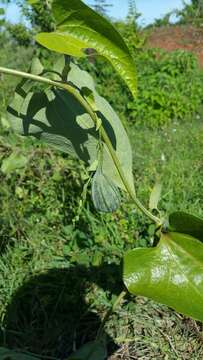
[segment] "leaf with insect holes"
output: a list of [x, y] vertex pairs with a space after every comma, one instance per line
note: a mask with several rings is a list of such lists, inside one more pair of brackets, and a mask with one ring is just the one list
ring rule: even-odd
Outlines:
[[[74, 97], [66, 91], [52, 88], [36, 92], [32, 91], [28, 92], [24, 91], [25, 81], [23, 80], [17, 87], [14, 99], [8, 108], [8, 118], [13, 128], [19, 133], [25, 136], [33, 136], [45, 142], [55, 148], [83, 160], [89, 168], [97, 160], [98, 154], [99, 133], [95, 127], [94, 122], [86, 111]], [[87, 72], [83, 71], [76, 65], [72, 63], [68, 64], [62, 59], [54, 68], [54, 72], [51, 76], [60, 81], [63, 73], [63, 79], [66, 73], [66, 80], [80, 91], [86, 87], [90, 89], [94, 96], [95, 106], [97, 110], [97, 115], [100, 120], [110, 139], [132, 191], [134, 192], [134, 184], [132, 170], [132, 153], [130, 143], [124, 127], [115, 112], [105, 99], [98, 95], [95, 89], [93, 79]], [[115, 186], [125, 190], [123, 183], [106, 145], [102, 142], [103, 151], [102, 172]], [[64, 73], [64, 67], [69, 70]]]
[[129, 251], [124, 258], [124, 281], [129, 292], [135, 295], [140, 295], [148, 297], [156, 301], [167, 305], [186, 316], [190, 316], [203, 322], [203, 244], [197, 239], [185, 234], [176, 233], [172, 233], [162, 234], [160, 241], [157, 247], [145, 249], [137, 249]]
[[77, 57], [81, 57], [85, 56], [84, 49], [92, 48], [96, 50], [99, 55], [109, 60], [116, 70], [126, 83], [134, 96], [136, 96], [137, 88], [135, 65], [131, 56], [128, 48], [121, 36], [109, 21], [98, 14], [80, 0], [54, 0], [52, 5], [53, 13], [56, 23], [56, 31], [49, 33], [39, 33], [36, 37], [37, 42], [49, 49], [61, 53]]

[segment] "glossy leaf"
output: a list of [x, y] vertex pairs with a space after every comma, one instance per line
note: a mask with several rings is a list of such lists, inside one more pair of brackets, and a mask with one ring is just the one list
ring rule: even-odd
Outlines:
[[54, 0], [52, 8], [56, 23], [56, 31], [49, 33], [41, 33], [37, 35], [36, 40], [42, 45], [51, 50], [61, 53], [77, 57], [81, 57], [85, 56], [84, 49], [92, 48], [96, 50], [98, 54], [109, 60], [128, 86], [135, 97], [136, 93], [136, 77], [135, 66], [127, 46], [122, 38], [110, 22], [94, 11], [80, 0]]
[[192, 215], [182, 212], [174, 212], [176, 213], [172, 213], [169, 217], [169, 223], [172, 230], [178, 232], [187, 234], [192, 236], [198, 239], [203, 242], [203, 221], [202, 219]]
[[41, 360], [40, 358], [29, 355], [23, 354], [25, 353], [17, 352], [13, 351], [2, 347], [0, 347], [0, 359], [3, 360]]
[[107, 175], [103, 174], [101, 167], [99, 166], [94, 176], [92, 183], [92, 197], [95, 208], [99, 211], [104, 212], [112, 212], [116, 210], [119, 206], [121, 201], [121, 198], [119, 190], [112, 182], [108, 177]]
[[86, 344], [82, 347], [74, 354], [70, 357], [69, 356], [68, 360], [105, 360], [107, 356], [107, 352], [106, 347], [104, 343], [100, 341], [96, 341], [94, 342], [90, 342]]
[[179, 312], [185, 315], [193, 317], [195, 319], [203, 321], [203, 246], [200, 241], [188, 235], [177, 233], [162, 234], [158, 247], [146, 249], [136, 249], [128, 252], [124, 258], [124, 281], [126, 286], [131, 293], [135, 295], [140, 295], [148, 297], [156, 301], [167, 305]]

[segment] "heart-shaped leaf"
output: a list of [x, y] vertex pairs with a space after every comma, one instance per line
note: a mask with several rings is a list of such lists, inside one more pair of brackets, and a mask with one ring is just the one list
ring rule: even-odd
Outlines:
[[82, 347], [74, 354], [69, 358], [67, 359], [70, 360], [105, 360], [107, 356], [107, 351], [104, 342], [100, 341], [96, 341], [94, 342], [90, 342], [86, 344]]
[[182, 212], [173, 212], [169, 217], [169, 223], [172, 231], [178, 232], [190, 235], [198, 239], [203, 242], [203, 221], [202, 219], [192, 215]]
[[81, 57], [85, 56], [84, 49], [91, 48], [95, 49], [99, 55], [101, 55], [110, 61], [114, 67], [127, 84], [134, 96], [136, 95], [136, 77], [135, 66], [126, 44], [120, 35], [113, 26], [104, 18], [98, 14], [80, 0], [54, 0], [52, 5], [53, 13], [56, 23], [56, 31], [49, 33], [39, 33], [36, 38], [39, 43], [49, 49], [61, 53], [77, 57]]
[[181, 313], [203, 322], [203, 244], [198, 240], [188, 235], [177, 233], [169, 233], [167, 234], [162, 234], [161, 239], [157, 247], [146, 249], [136, 249], [128, 252], [124, 258], [124, 281], [127, 288], [132, 294], [145, 296], [151, 298], [156, 301], [167, 305]]

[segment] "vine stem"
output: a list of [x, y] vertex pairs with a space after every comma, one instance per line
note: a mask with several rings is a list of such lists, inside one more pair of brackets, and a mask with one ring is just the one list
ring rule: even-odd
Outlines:
[[[93, 110], [87, 101], [85, 100], [77, 89], [67, 83], [52, 80], [41, 76], [19, 71], [17, 70], [0, 67], [0, 73], [5, 73], [3, 74], [11, 75], [24, 78], [38, 82], [50, 85], [67, 91], [77, 100], [90, 116], [94, 122], [97, 127], [98, 121], [97, 114]], [[126, 190], [130, 197], [136, 205], [148, 218], [154, 222], [159, 226], [162, 224], [161, 219], [155, 216], [149, 211], [145, 208], [143, 204], [140, 202], [135, 193], [131, 187], [125, 175], [118, 158], [115, 150], [113, 147], [109, 137], [102, 125], [100, 128], [101, 136], [107, 147], [117, 170], [124, 185]]]

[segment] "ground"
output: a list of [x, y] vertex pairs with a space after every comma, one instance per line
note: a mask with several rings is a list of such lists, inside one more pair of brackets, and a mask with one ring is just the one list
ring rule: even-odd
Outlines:
[[[23, 140], [4, 129], [0, 138], [0, 163], [13, 151], [17, 150], [29, 159], [23, 169], [6, 174], [1, 171], [1, 194], [0, 205], [2, 209], [1, 224], [0, 293], [1, 345], [41, 355], [41, 359], [64, 359], [77, 347], [94, 338], [106, 310], [111, 307], [122, 287], [120, 262], [124, 251], [135, 246], [146, 246], [153, 233], [150, 223], [146, 224], [144, 217], [131, 205], [127, 205], [123, 202], [122, 209], [111, 215], [98, 215], [88, 199], [77, 220], [80, 196], [83, 182], [83, 166], [78, 164], [64, 156], [28, 139]], [[203, 165], [202, 161], [203, 125], [199, 119], [195, 118], [184, 123], [174, 123], [162, 130], [139, 129], [134, 127], [129, 130], [134, 154], [134, 172], [138, 196], [146, 203], [154, 183], [158, 177], [164, 185], [160, 207], [168, 212], [181, 209], [203, 217], [202, 207]], [[128, 296], [118, 310], [109, 320], [105, 329], [107, 341], [109, 345], [109, 360], [120, 360], [141, 359], [145, 360], [174, 359], [196, 360], [203, 358], [202, 325], [150, 300], [140, 297], [135, 298]]]
[[[125, 251], [135, 246], [147, 246], [153, 234], [154, 227], [130, 204], [126, 205], [124, 199], [121, 209], [112, 215], [101, 215], [96, 213], [91, 203], [89, 192], [86, 203], [81, 204], [80, 200], [85, 177], [83, 165], [30, 139], [22, 139], [12, 134], [5, 123], [0, 132], [0, 165], [13, 152], [28, 159], [23, 168], [6, 173], [0, 171], [1, 190], [0, 195], [1, 216], [0, 221], [0, 344], [10, 348], [36, 354], [43, 360], [65, 359], [74, 350], [88, 341], [94, 339], [106, 311], [111, 307], [122, 287], [120, 264]], [[185, 210], [203, 218], [202, 200], [203, 176], [202, 148], [203, 144], [203, 124], [201, 118], [194, 117], [184, 122], [173, 122], [168, 126], [160, 130], [144, 129], [134, 126], [129, 129], [134, 158], [134, 172], [137, 194], [147, 205], [151, 189], [158, 178], [164, 184], [160, 208], [168, 213], [177, 210]], [[203, 360], [203, 329], [201, 324], [185, 317], [164, 306], [145, 298], [128, 296], [108, 322], [105, 329], [109, 352], [108, 360]], [[201, 46], [198, 33], [184, 30], [187, 35], [185, 42], [179, 38], [182, 30], [175, 28], [157, 30], [159, 39], [151, 37], [150, 44], [154, 47], [167, 45], [169, 51], [179, 46], [191, 47], [191, 36], [193, 36], [195, 49], [200, 52]], [[11, 94], [15, 85], [6, 79], [5, 84], [0, 84], [2, 88], [1, 95], [6, 107], [5, 92], [9, 85]], [[12, 55], [13, 51], [4, 61], [9, 67], [19, 67]], [[162, 38], [164, 33], [169, 39]], [[21, 57], [25, 59], [21, 49]]]
[[152, 31], [149, 37], [147, 42], [147, 46], [154, 48], [161, 48], [170, 51], [181, 49], [185, 50], [190, 51], [196, 54], [200, 65], [203, 66], [203, 29], [199, 27], [197, 28], [191, 25], [185, 26], [170, 26], [166, 27], [156, 28]]

